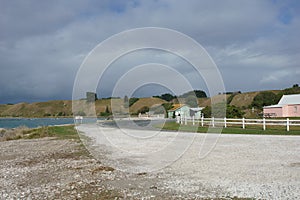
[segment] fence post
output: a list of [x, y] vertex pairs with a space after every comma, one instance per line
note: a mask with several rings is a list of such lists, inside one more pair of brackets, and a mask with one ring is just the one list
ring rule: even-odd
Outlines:
[[266, 121], [264, 117], [263, 120], [263, 130], [266, 130]]
[[187, 116], [184, 116], [185, 124], [186, 126], [187, 124]]
[[289, 122], [289, 118], [287, 118], [286, 127], [287, 125], [287, 131], [289, 131], [290, 127], [289, 128], [290, 123]]
[[226, 116], [224, 119], [224, 128], [227, 128], [226, 120]]
[[192, 124], [194, 127], [195, 124], [195, 120], [193, 115], [192, 117]]
[[201, 116], [201, 125], [203, 128], [204, 124], [204, 116]]
[[180, 118], [180, 124], [183, 124], [183, 117], [181, 113]]
[[245, 118], [242, 118], [242, 128], [245, 129]]
[[212, 126], [215, 127], [215, 119], [216, 118], [212, 117]]

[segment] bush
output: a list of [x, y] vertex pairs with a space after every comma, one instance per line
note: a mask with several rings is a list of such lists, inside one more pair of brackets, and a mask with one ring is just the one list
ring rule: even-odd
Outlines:
[[143, 114], [147, 112], [149, 112], [149, 107], [145, 106], [141, 108], [138, 110], [138, 113], [142, 113]]
[[229, 118], [242, 118], [245, 113], [239, 108], [235, 106], [227, 105], [226, 112], [226, 117]]
[[191, 107], [198, 107], [198, 100], [196, 96], [192, 95], [188, 96], [185, 100], [185, 103]]
[[205, 92], [201, 90], [196, 90], [192, 91], [185, 93], [180, 96], [181, 98], [185, 98], [192, 95], [192, 96], [196, 96], [198, 98], [206, 98], [207, 96]]
[[203, 114], [205, 118], [210, 118], [211, 116], [211, 106], [206, 106], [202, 111]]
[[166, 111], [170, 110], [173, 106], [173, 103], [163, 103], [162, 105]]
[[285, 94], [283, 95], [296, 94], [300, 94], [300, 88], [298, 84], [294, 84], [292, 88], [287, 88], [282, 91], [282, 95]]
[[163, 94], [160, 96], [152, 96], [154, 97], [162, 99], [166, 101], [170, 101], [174, 99], [175, 98], [177, 97], [172, 95], [173, 94], [165, 93], [167, 94]]
[[265, 106], [267, 106], [277, 104], [281, 97], [281, 95], [277, 95], [272, 92], [268, 91], [263, 91], [265, 92], [260, 92], [259, 94], [255, 96], [251, 105], [253, 107], [257, 107], [255, 108], [261, 109]]
[[[245, 113], [241, 110], [241, 108], [235, 106], [227, 105], [226, 106], [226, 117], [229, 118], [242, 118]], [[224, 117], [223, 108], [224, 110], [224, 105], [220, 104], [216, 104], [214, 108], [214, 115], [213, 117]], [[203, 112], [205, 118], [209, 118], [212, 117], [212, 109], [211, 106], [207, 106], [202, 110], [202, 114]]]
[[81, 116], [86, 116], [86, 113], [83, 111], [78, 111], [76, 114], [76, 115]]
[[130, 98], [129, 101], [129, 107], [130, 107], [136, 102], [140, 99], [138, 98], [132, 97], [134, 98]]
[[66, 115], [65, 112], [60, 112], [56, 115], [59, 116], [65, 116]]

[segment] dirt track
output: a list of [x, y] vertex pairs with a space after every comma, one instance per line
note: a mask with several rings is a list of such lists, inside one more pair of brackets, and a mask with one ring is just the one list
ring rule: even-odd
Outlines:
[[[75, 140], [56, 140], [52, 138], [0, 142], [1, 159], [0, 166], [0, 199], [116, 199], [121, 198], [134, 199], [191, 199], [200, 198], [250, 197], [260, 199], [298, 199], [300, 195], [300, 137], [284, 136], [258, 136], [236, 135], [222, 135], [219, 139], [217, 145], [209, 155], [203, 159], [198, 159], [199, 145], [204, 135], [197, 134], [194, 143], [184, 156], [169, 166], [157, 171], [129, 172], [118, 167], [135, 167], [137, 162], [141, 161], [139, 165], [154, 166], [148, 163], [147, 157], [134, 155], [131, 157], [117, 150], [109, 149], [108, 145], [104, 148], [94, 139], [88, 141], [92, 148], [102, 160], [98, 161], [88, 155], [81, 144]], [[97, 133], [98, 128], [84, 125], [79, 128], [92, 138], [96, 138], [94, 134]], [[116, 135], [122, 141], [135, 150], [139, 147], [126, 139]], [[181, 133], [178, 141], [191, 139], [191, 133]], [[173, 133], [164, 132], [163, 137], [171, 138]], [[148, 143], [151, 148], [162, 143], [153, 144]], [[153, 132], [142, 132], [146, 135]], [[109, 129], [115, 134], [115, 129]], [[162, 160], [165, 155], [161, 154]], [[108, 167], [107, 163], [112, 163]]]

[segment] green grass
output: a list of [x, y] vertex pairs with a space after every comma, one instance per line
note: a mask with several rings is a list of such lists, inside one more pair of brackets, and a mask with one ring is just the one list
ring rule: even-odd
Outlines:
[[65, 126], [49, 126], [33, 129], [29, 129], [29, 130], [24, 132], [24, 138], [31, 139], [35, 138], [50, 137], [55, 137], [59, 139], [79, 139], [78, 133], [74, 127], [74, 125], [69, 125]]
[[[267, 127], [267, 129], [263, 130], [261, 126], [250, 126], [243, 129], [240, 127], [231, 127], [223, 128], [222, 131], [223, 134], [246, 134], [267, 135], [300, 135], [300, 127], [290, 127], [290, 131], [289, 132], [285, 130], [285, 127], [281, 126]], [[178, 124], [175, 122], [167, 122], [164, 124], [160, 124], [155, 126], [164, 130], [180, 131], [191, 132], [207, 133], [208, 129], [208, 127], [194, 126], [187, 124], [189, 125], [184, 125]], [[210, 128], [209, 132], [213, 133], [215, 129], [217, 132], [220, 127], [218, 128]]]

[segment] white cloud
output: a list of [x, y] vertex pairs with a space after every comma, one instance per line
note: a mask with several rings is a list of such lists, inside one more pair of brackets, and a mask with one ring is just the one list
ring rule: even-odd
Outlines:
[[[42, 99], [48, 97], [42, 96], [44, 88], [48, 88], [49, 93], [48, 98], [57, 97], [68, 98], [70, 93], [76, 72], [85, 55], [97, 44], [113, 34], [132, 28], [148, 26], [158, 26], [170, 28], [183, 32], [195, 39], [206, 48], [218, 65], [222, 73], [228, 90], [235, 90], [238, 86], [240, 90], [258, 90], [263, 87], [268, 87], [272, 89], [285, 87], [297, 81], [300, 57], [299, 37], [300, 33], [299, 3], [292, 3], [272, 1], [238, 1], [234, 0], [222, 1], [175, 1], [169, 0], [147, 1], [71, 1], [44, 2], [30, 0], [25, 2], [4, 1], [0, 2], [0, 64], [1, 70], [0, 79], [1, 91], [0, 98], [2, 102], [6, 102], [8, 98], [5, 94], [12, 93], [10, 98], [17, 102], [19, 97], [13, 97], [17, 92], [25, 97], [32, 95]], [[182, 70], [182, 73], [191, 74], [190, 70]], [[12, 82], [8, 87], [6, 82]], [[270, 84], [281, 80], [280, 83]], [[232, 75], [237, 78], [232, 80]], [[289, 77], [287, 80], [282, 77]], [[250, 79], [247, 83], [246, 79]]]

